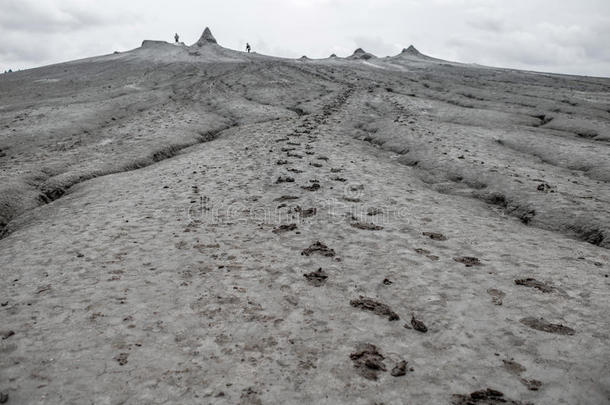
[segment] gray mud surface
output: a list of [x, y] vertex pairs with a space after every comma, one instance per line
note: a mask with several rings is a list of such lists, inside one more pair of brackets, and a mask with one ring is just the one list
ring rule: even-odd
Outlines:
[[205, 38], [191, 47], [148, 41], [133, 51], [0, 75], [0, 366], [0, 398], [10, 404], [315, 403], [327, 404], [478, 403], [550, 404], [607, 403], [610, 397], [610, 283], [610, 80], [495, 69], [436, 60], [409, 49], [396, 57], [378, 58], [363, 51], [349, 58], [287, 60], [227, 50]]

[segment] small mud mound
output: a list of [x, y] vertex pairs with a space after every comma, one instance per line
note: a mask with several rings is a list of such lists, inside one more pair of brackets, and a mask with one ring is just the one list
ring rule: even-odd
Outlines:
[[384, 357], [375, 345], [367, 343], [365, 344], [358, 345], [355, 352], [350, 354], [350, 357], [354, 364], [354, 367], [358, 369], [359, 373], [365, 378], [372, 380], [377, 380], [379, 371], [387, 371], [384, 362], [383, 364]]
[[273, 230], [273, 233], [280, 234], [278, 233], [283, 233], [293, 231], [297, 229], [297, 225], [295, 224], [283, 224], [285, 225], [281, 225]]
[[555, 287], [543, 282], [537, 280], [532, 278], [526, 278], [524, 279], [520, 279], [514, 280], [515, 284], [528, 287], [535, 288], [545, 293], [551, 293], [556, 291]]
[[318, 241], [317, 241], [311, 245], [307, 248], [302, 251], [301, 255], [309, 256], [315, 253], [319, 254], [326, 257], [334, 257], [336, 253], [333, 249], [329, 248], [324, 244]]
[[319, 268], [317, 271], [305, 274], [304, 275], [304, 276], [310, 284], [316, 287], [319, 287], [323, 285], [327, 281], [328, 277], [327, 273], [326, 273], [321, 269], [323, 268]]
[[454, 261], [464, 264], [467, 267], [477, 266], [482, 265], [482, 264], [478, 258], [474, 257], [466, 256], [462, 256], [464, 257], [456, 257], [455, 256]]
[[207, 44], [217, 44], [217, 42], [213, 35], [208, 27], [206, 27], [202, 34], [200, 38], [197, 42], [196, 45], [199, 47], [205, 46]]
[[396, 313], [387, 305], [377, 301], [371, 298], [360, 296], [359, 299], [351, 300], [350, 305], [356, 308], [359, 308], [366, 311], [370, 311], [382, 317], [387, 317], [389, 321], [399, 320], [400, 318], [398, 314]]
[[447, 239], [442, 233], [430, 232], [424, 232], [422, 233], [425, 237], [426, 236], [433, 240], [442, 241], [446, 241]]
[[503, 404], [514, 405], [533, 405], [530, 403], [517, 401], [506, 398], [502, 392], [493, 389], [487, 388], [488, 389], [473, 392], [466, 395], [454, 394], [452, 404], [457, 405], [478, 405], [476, 404], [487, 405]]
[[557, 334], [564, 335], [573, 335], [576, 333], [574, 329], [568, 327], [561, 324], [554, 324], [547, 321], [542, 318], [539, 319], [534, 317], [527, 317], [520, 320], [521, 323], [533, 329], [544, 332]]

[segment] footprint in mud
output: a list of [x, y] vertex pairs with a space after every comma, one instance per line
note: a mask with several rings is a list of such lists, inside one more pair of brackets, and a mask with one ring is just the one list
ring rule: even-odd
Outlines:
[[539, 290], [544, 293], [551, 293], [556, 291], [556, 288], [546, 283], [537, 280], [532, 278], [527, 278], [523, 279], [518, 279], [514, 280], [515, 284], [528, 287], [535, 288]]
[[363, 344], [359, 344], [356, 348], [356, 351], [350, 354], [350, 357], [354, 364], [354, 366], [364, 378], [371, 380], [377, 380], [379, 371], [386, 371], [386, 367], [383, 362], [385, 358], [379, 351], [375, 345], [368, 343]]
[[297, 225], [295, 224], [283, 224], [285, 225], [281, 225], [275, 228], [272, 232], [277, 234], [282, 233], [289, 232], [297, 229]]
[[363, 230], [369, 230], [373, 231], [380, 230], [384, 229], [383, 226], [376, 225], [371, 223], [353, 222], [350, 225], [355, 228]]
[[482, 264], [478, 258], [474, 257], [466, 256], [462, 256], [464, 257], [455, 257], [453, 260], [459, 263], [463, 264], [467, 267], [477, 266], [482, 265]]
[[496, 289], [491, 288], [487, 290], [487, 293], [491, 296], [492, 300], [492, 304], [500, 306], [503, 304], [503, 296], [504, 298], [505, 294], [503, 291]]
[[320, 189], [321, 187], [319, 183], [315, 182], [308, 186], [301, 186], [301, 188], [307, 191], [316, 191]]
[[317, 209], [315, 208], [303, 209], [299, 206], [297, 205], [294, 209], [294, 211], [298, 213], [300, 217], [305, 218], [310, 217], [316, 215], [317, 211]]
[[568, 327], [561, 324], [554, 324], [547, 321], [542, 318], [527, 317], [520, 320], [521, 323], [533, 329], [544, 332], [557, 334], [564, 335], [573, 335], [576, 333], [574, 329]]
[[318, 287], [322, 286], [327, 281], [328, 277], [327, 273], [326, 273], [321, 269], [323, 268], [319, 268], [317, 271], [305, 274], [304, 275], [308, 282], [313, 285], [313, 286]]
[[488, 389], [476, 391], [466, 395], [458, 394], [454, 394], [452, 404], [455, 405], [474, 405], [478, 404], [485, 405], [494, 405], [498, 404], [513, 405], [532, 405], [532, 403], [516, 401], [505, 397], [503, 393], [494, 389], [486, 388]]
[[430, 232], [424, 232], [422, 233], [425, 237], [426, 236], [433, 240], [440, 241], [446, 241], [447, 239], [442, 233]]
[[360, 296], [359, 299], [355, 299], [350, 301], [350, 305], [356, 308], [363, 310], [372, 312], [382, 317], [387, 317], [389, 321], [399, 320], [400, 318], [398, 314], [396, 313], [387, 305], [368, 297]]
[[291, 183], [295, 182], [295, 179], [291, 177], [285, 176], [279, 176], [277, 180], [276, 179], [276, 184], [287, 183]]
[[319, 241], [315, 242], [301, 252], [301, 255], [309, 256], [315, 253], [319, 254], [326, 257], [335, 257], [335, 251]]
[[286, 201], [295, 200], [300, 198], [296, 196], [294, 196], [285, 195], [280, 197], [279, 197], [273, 200], [279, 202]]

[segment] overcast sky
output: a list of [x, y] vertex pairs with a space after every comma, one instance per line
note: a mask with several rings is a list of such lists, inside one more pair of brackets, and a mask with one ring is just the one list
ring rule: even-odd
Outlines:
[[285, 57], [328, 57], [332, 52], [342, 57], [351, 54], [357, 46], [379, 56], [395, 54], [412, 43], [422, 52], [443, 59], [541, 71], [610, 77], [610, 0], [243, 0], [165, 0], [0, 0], [0, 70], [21, 69], [136, 48], [145, 39], [173, 41], [173, 35], [176, 31], [187, 44], [195, 43], [205, 26], [209, 26], [220, 44], [229, 48], [242, 50], [248, 40], [256, 52]]

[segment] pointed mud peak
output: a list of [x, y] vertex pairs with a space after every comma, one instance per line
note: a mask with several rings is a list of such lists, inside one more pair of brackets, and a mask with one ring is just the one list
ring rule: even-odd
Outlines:
[[354, 55], [364, 54], [366, 53], [362, 48], [358, 48], [354, 51]]
[[204, 45], [212, 43], [213, 44], [217, 44], [217, 42], [208, 26], [206, 27], [201, 36], [199, 40], [197, 41], [196, 45], [200, 47], [204, 46]]
[[409, 46], [409, 47], [402, 50], [403, 55], [404, 54], [416, 55], [418, 56], [422, 54], [412, 45]]
[[330, 58], [337, 58], [337, 55], [334, 53], [330, 55]]

